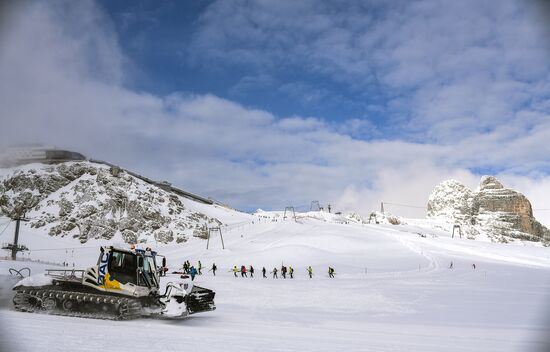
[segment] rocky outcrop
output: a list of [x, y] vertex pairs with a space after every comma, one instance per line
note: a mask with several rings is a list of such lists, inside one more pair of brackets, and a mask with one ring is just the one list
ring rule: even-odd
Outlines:
[[383, 213], [379, 211], [374, 211], [370, 213], [369, 218], [367, 223], [374, 224], [387, 224], [398, 225], [403, 223], [400, 219], [400, 218], [391, 214], [385, 212]]
[[505, 187], [494, 176], [483, 176], [476, 191], [472, 191], [462, 184], [454, 180], [444, 181], [435, 188], [429, 198], [427, 217], [443, 219], [462, 225], [465, 233], [472, 238], [481, 233], [486, 234], [491, 240], [503, 242], [507, 242], [514, 238], [524, 240], [550, 242], [550, 231], [533, 217], [532, 207], [528, 199], [522, 194], [514, 190]]
[[455, 219], [462, 222], [471, 221], [472, 215], [472, 207], [473, 193], [466, 186], [455, 180], [447, 180], [436, 186], [429, 198], [427, 208], [427, 213], [428, 217], [443, 217]]
[[184, 198], [143, 181], [121, 170], [114, 170], [106, 166], [89, 162], [69, 162], [51, 165], [30, 165], [14, 169], [0, 176], [0, 213], [13, 217], [23, 215], [31, 219], [30, 227], [41, 228], [51, 236], [74, 237], [84, 243], [90, 239], [111, 239], [118, 233], [126, 243], [144, 242], [153, 239], [160, 243], [177, 242], [185, 242], [191, 236], [203, 238], [204, 234], [196, 230], [210, 225], [219, 226], [221, 222], [202, 213], [192, 211], [184, 206]]

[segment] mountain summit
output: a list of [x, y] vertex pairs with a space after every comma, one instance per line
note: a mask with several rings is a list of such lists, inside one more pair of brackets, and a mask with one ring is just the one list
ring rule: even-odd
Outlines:
[[468, 237], [473, 238], [480, 234], [488, 236], [492, 241], [507, 242], [514, 239], [518, 239], [550, 243], [550, 230], [536, 220], [533, 215], [531, 204], [525, 195], [506, 187], [494, 176], [483, 176], [477, 189], [473, 191], [461, 183], [455, 180], [446, 180], [437, 185], [429, 197], [427, 213], [428, 218], [444, 219], [449, 222], [459, 224]]

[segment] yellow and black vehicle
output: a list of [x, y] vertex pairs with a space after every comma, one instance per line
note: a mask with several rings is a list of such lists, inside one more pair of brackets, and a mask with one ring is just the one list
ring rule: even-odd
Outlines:
[[[214, 299], [215, 293], [211, 290], [195, 286], [188, 280], [166, 283], [164, 294], [160, 294], [160, 272], [165, 269], [157, 267], [156, 258], [161, 256], [152, 250], [124, 249], [106, 246], [101, 248], [101, 252], [96, 265], [85, 270], [48, 270], [44, 276], [48, 280], [23, 280], [14, 288], [16, 292], [13, 300], [15, 309], [21, 311], [106, 319], [131, 319], [143, 316], [160, 316], [172, 318], [181, 318], [191, 314], [215, 309]], [[163, 267], [166, 261], [163, 257]], [[38, 281], [42, 285], [35, 285]]]

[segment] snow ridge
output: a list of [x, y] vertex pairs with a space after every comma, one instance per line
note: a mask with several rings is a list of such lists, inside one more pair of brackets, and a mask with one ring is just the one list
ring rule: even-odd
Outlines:
[[30, 226], [42, 230], [52, 236], [76, 238], [84, 243], [91, 239], [111, 239], [119, 234], [126, 243], [138, 243], [153, 240], [161, 243], [186, 242], [190, 237], [207, 238], [207, 226], [219, 226], [223, 223], [216, 216], [235, 215], [236, 211], [215, 205], [200, 204], [145, 182], [123, 171], [115, 170], [111, 167], [86, 161], [87, 162], [67, 162], [53, 165], [31, 164], [10, 169], [0, 170], [0, 214], [11, 216], [23, 215], [31, 219]]

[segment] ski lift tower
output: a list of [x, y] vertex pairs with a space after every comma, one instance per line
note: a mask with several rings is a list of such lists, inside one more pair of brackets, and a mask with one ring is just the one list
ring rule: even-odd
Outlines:
[[218, 232], [220, 236], [222, 247], [222, 249], [225, 249], [224, 244], [221, 228], [219, 227], [208, 227], [207, 244], [206, 250], [207, 248], [207, 251], [209, 247], [209, 243], [211, 236], [212, 233]]
[[459, 224], [455, 224], [453, 225], [452, 234], [452, 238], [454, 238], [455, 232], [456, 229], [459, 235], [461, 239], [462, 237], [462, 230], [460, 225]]
[[294, 207], [292, 206], [286, 206], [285, 209], [284, 213], [283, 220], [287, 218], [287, 211], [289, 212], [289, 216], [290, 216], [290, 212], [292, 212], [292, 217], [293, 217], [295, 222], [297, 222], [295, 211]]
[[11, 258], [12, 260], [16, 260], [17, 254], [19, 252], [28, 251], [28, 249], [25, 245], [21, 245], [18, 243], [20, 226], [20, 222], [23, 221], [29, 221], [29, 219], [27, 219], [21, 216], [17, 216], [17, 217], [11, 219], [16, 221], [16, 225], [13, 243], [4, 243], [1, 248], [7, 250], [11, 251]]
[[310, 205], [310, 211], [320, 211], [321, 208], [320, 205], [319, 201], [315, 200], [316, 201], [312, 201]]

